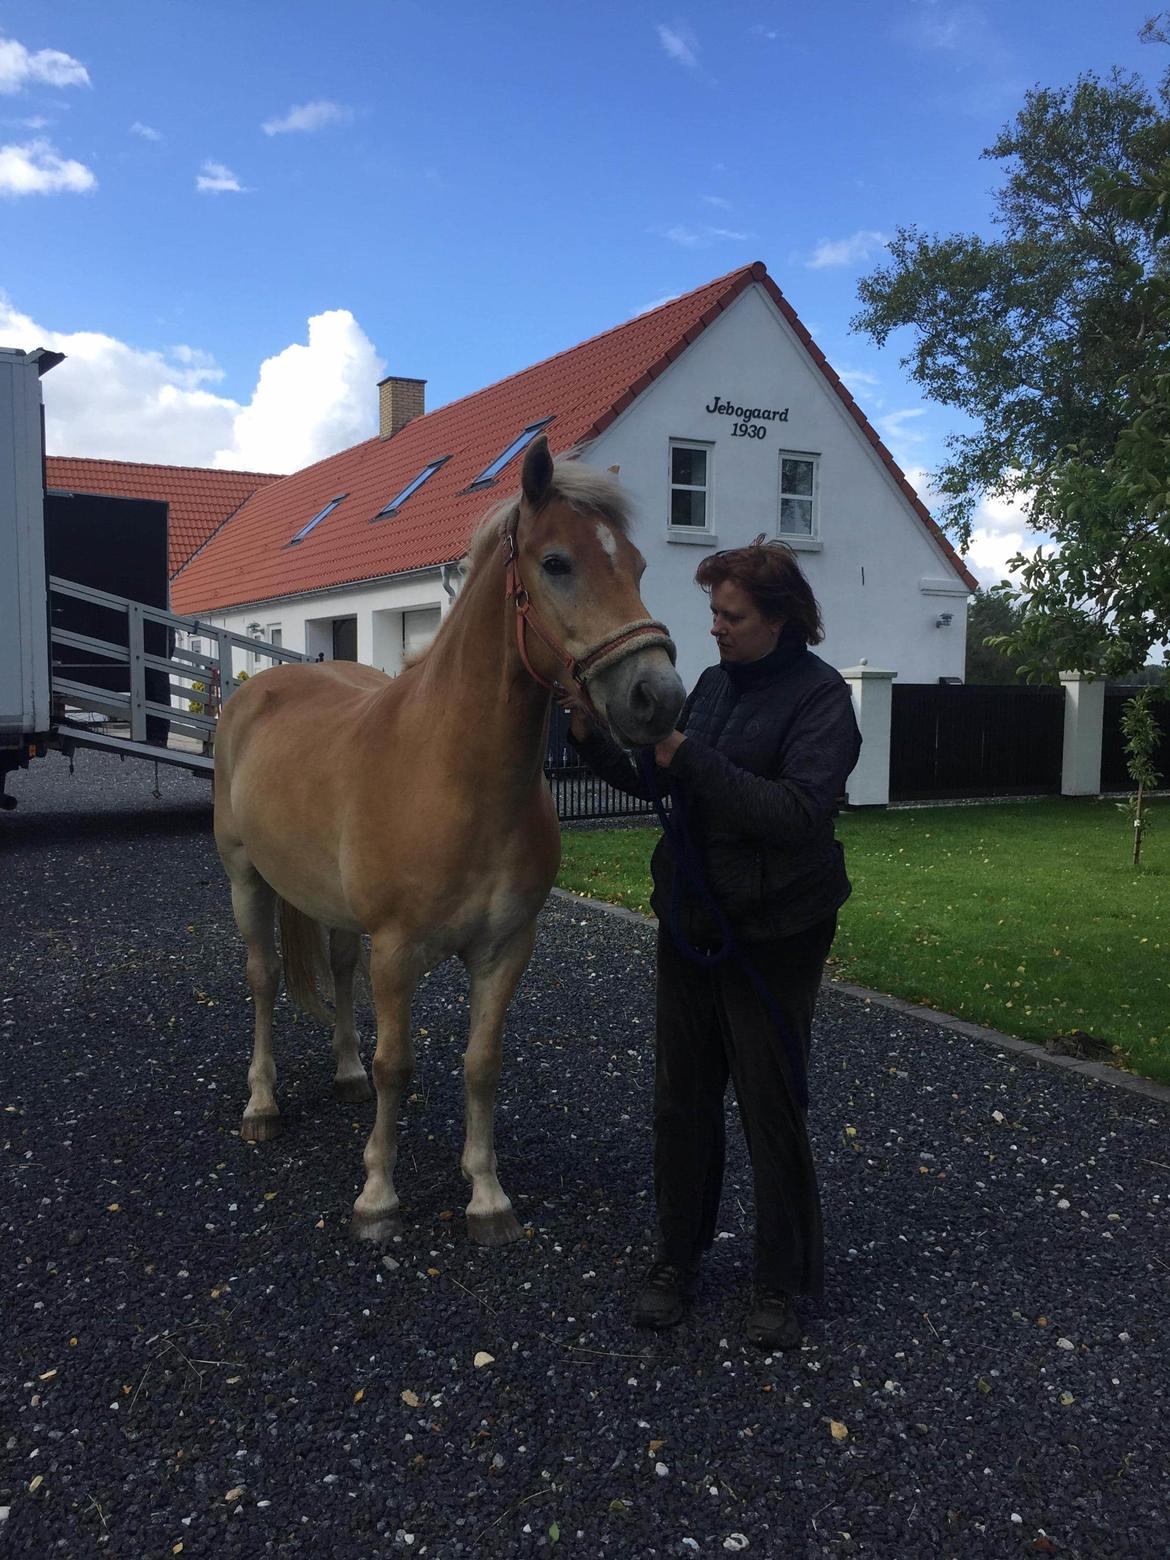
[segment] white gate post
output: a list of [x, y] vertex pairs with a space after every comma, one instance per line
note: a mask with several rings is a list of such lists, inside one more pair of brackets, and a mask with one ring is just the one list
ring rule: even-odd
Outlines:
[[887, 806], [889, 801], [890, 750], [892, 707], [892, 683], [898, 673], [871, 667], [864, 662], [854, 667], [842, 669], [841, 674], [850, 687], [855, 714], [862, 737], [862, 748], [858, 762], [847, 783], [847, 795], [850, 806]]
[[1061, 795], [1099, 795], [1101, 786], [1102, 748], [1105, 684], [1101, 679], [1089, 680], [1078, 672], [1059, 674], [1064, 690], [1064, 730]]

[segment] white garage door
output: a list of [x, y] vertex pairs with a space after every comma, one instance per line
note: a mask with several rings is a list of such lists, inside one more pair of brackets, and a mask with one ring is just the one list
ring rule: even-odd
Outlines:
[[404, 657], [409, 658], [419, 654], [429, 646], [440, 626], [441, 614], [440, 608], [434, 607], [403, 612], [403, 647]]

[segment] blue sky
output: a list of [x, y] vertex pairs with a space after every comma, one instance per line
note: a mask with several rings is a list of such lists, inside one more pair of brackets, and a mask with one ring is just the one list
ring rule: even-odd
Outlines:
[[[477, 0], [200, 0], [0, 1], [0, 344], [61, 346], [70, 360], [45, 381], [51, 452], [287, 469], [372, 433], [381, 372], [426, 377], [430, 407], [464, 394], [750, 260], [762, 259], [913, 479], [937, 461], [954, 415], [924, 402], [896, 361], [849, 332], [857, 278], [880, 260], [883, 239], [898, 225], [987, 231], [995, 168], [978, 157], [1033, 85], [1064, 85], [1086, 69], [1134, 68], [1152, 84], [1164, 68], [1163, 52], [1137, 40], [1153, 0], [832, 0], [681, 7], [616, 0]], [[977, 571], [995, 577], [1020, 520], [990, 506]]]

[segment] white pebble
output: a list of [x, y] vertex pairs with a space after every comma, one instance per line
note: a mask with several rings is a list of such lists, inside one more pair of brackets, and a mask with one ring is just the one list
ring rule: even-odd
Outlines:
[[697, 1552], [700, 1546], [697, 1540], [690, 1536], [682, 1538], [681, 1543], [686, 1548]]
[[1010, 1517], [1010, 1521], [1014, 1524], [1022, 1524], [1022, 1517], [1020, 1514], [1013, 1512]]
[[1062, 1198], [1058, 1200], [1057, 1205], [1058, 1209], [1065, 1210], [1069, 1209], [1070, 1203], [1068, 1199]]
[[749, 1547], [749, 1541], [746, 1535], [736, 1532], [727, 1536], [723, 1542], [723, 1549], [733, 1551], [743, 1551]]
[[656, 1462], [655, 1467], [656, 1474], [660, 1477], [664, 1477], [669, 1474], [669, 1470], [668, 1466], [661, 1462]]

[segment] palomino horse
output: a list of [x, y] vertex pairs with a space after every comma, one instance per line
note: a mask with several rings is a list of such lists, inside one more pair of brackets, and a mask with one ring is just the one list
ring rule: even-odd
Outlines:
[[[364, 1153], [365, 1182], [354, 1208], [354, 1234], [379, 1241], [401, 1229], [394, 1177], [399, 1109], [414, 1070], [410, 1004], [419, 976], [453, 954], [461, 957], [471, 976], [462, 1171], [471, 1184], [468, 1234], [483, 1245], [503, 1244], [521, 1231], [497, 1176], [492, 1122], [505, 1012], [533, 949], [536, 919], [559, 865], [559, 828], [543, 765], [551, 694], [580, 699], [628, 745], [651, 745], [671, 732], [685, 696], [666, 629], [648, 618], [637, 587], [645, 563], [629, 538], [627, 505], [615, 480], [575, 461], [553, 462], [542, 437], [526, 453], [520, 498], [489, 515], [472, 544], [467, 581], [430, 649], [394, 679], [371, 667], [343, 662], [276, 666], [248, 681], [225, 706], [216, 741], [215, 835], [247, 953], [247, 975], [254, 1002], [254, 1047], [241, 1135], [252, 1142], [274, 1137], [279, 1124], [272, 1045], [272, 1016], [280, 969], [273, 932], [279, 905], [284, 971], [293, 998], [333, 1025], [337, 1095], [346, 1102], [369, 1097], [353, 1021], [353, 982], [367, 932], [377, 1033], [373, 1070], [378, 1109]], [[316, 977], [326, 975], [323, 929], [327, 929], [335, 1008], [329, 1014], [317, 994]], [[576, 686], [561, 685], [567, 667]]]

